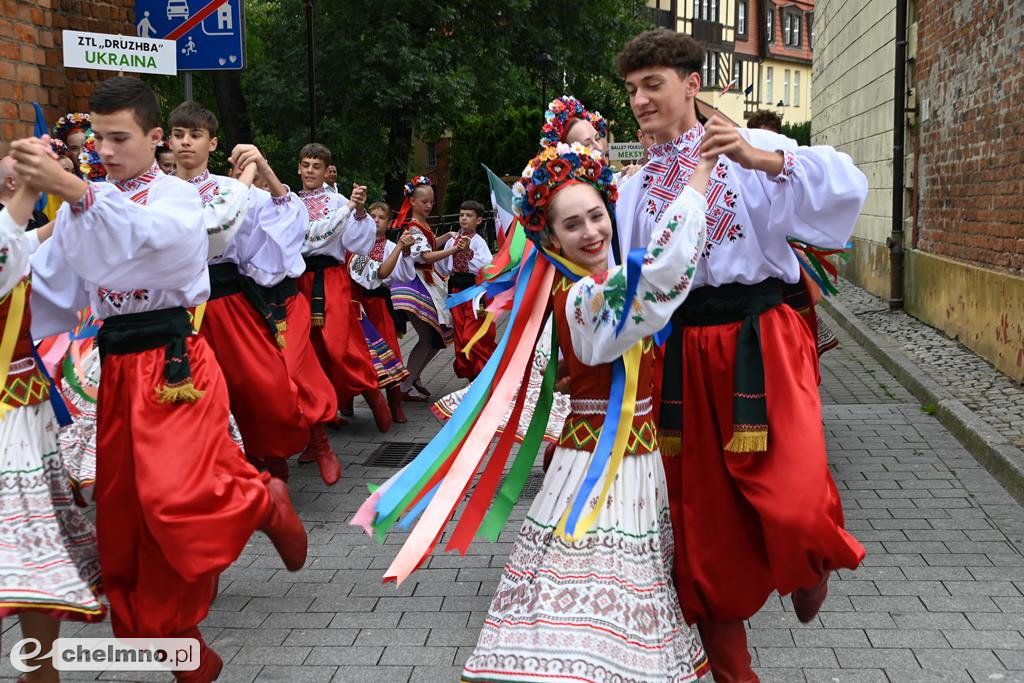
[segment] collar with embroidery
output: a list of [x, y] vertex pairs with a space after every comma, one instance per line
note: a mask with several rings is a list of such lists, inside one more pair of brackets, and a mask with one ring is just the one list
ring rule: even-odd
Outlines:
[[201, 173], [194, 177], [189, 179], [189, 182], [196, 186], [200, 186], [206, 181], [210, 179], [210, 173], [208, 169], [206, 169]]
[[696, 158], [698, 153], [700, 140], [704, 133], [704, 127], [698, 121], [694, 126], [670, 141], [653, 145], [648, 151], [649, 159], [664, 157], [674, 153], [681, 153], [691, 158]]
[[328, 193], [325, 187], [321, 187], [310, 190], [302, 190], [297, 193], [300, 198], [305, 199], [314, 197]]
[[125, 180], [112, 180], [114, 185], [123, 192], [134, 192], [149, 185], [158, 176], [162, 174], [162, 172], [154, 160], [150, 168], [142, 174], [136, 177]]
[[219, 195], [219, 185], [215, 177], [212, 177], [208, 168], [198, 175], [187, 180], [198, 189], [202, 201], [204, 205], [209, 204], [215, 197]]

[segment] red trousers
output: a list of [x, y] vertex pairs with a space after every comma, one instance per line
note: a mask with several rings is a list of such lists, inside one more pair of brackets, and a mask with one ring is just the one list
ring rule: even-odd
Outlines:
[[160, 403], [154, 388], [164, 383], [165, 348], [122, 355], [107, 354], [102, 363], [103, 380], [98, 395], [97, 438], [96, 525], [104, 588], [111, 607], [114, 634], [119, 637], [171, 637], [191, 631], [207, 614], [217, 578], [238, 556], [251, 535], [265, 521], [270, 503], [265, 478], [250, 465], [228, 434], [228, 392], [221, 370], [202, 336], [192, 336], [186, 340], [194, 386], [206, 394], [194, 403]]
[[687, 621], [727, 621], [751, 617], [775, 589], [782, 594], [816, 585], [825, 570], [857, 568], [866, 551], [844, 528], [840, 497], [828, 469], [819, 395], [816, 382], [817, 362], [814, 341], [805, 322], [790, 308], [782, 304], [760, 315], [761, 344], [764, 361], [769, 431], [768, 452], [736, 453], [723, 451], [732, 434], [734, 372], [736, 364], [736, 338], [741, 323], [704, 327], [687, 327], [682, 329], [682, 377], [664, 377], [665, 382], [683, 382], [682, 454], [664, 459], [675, 539], [676, 588]]
[[[464, 379], [473, 380], [481, 371], [496, 348], [495, 327], [493, 323], [484, 335], [474, 345], [468, 356], [462, 351], [466, 344], [477, 334], [485, 319], [483, 315], [475, 316], [472, 302], [467, 302], [450, 309], [453, 323], [453, 330], [455, 338], [454, 347], [455, 352], [454, 369], [456, 376]], [[458, 291], [453, 287], [452, 292]]]
[[311, 322], [310, 306], [305, 297], [296, 294], [287, 300], [287, 329], [284, 334], [286, 340], [284, 355], [288, 372], [297, 388], [298, 400], [307, 428], [316, 424], [332, 422], [337, 418], [338, 402], [332, 385], [320, 364], [310, 338]]
[[[325, 307], [326, 311], [324, 327], [312, 327], [311, 338], [316, 354], [323, 369], [334, 387], [339, 404], [370, 390], [377, 390], [378, 380], [358, 320], [353, 311], [351, 280], [344, 266], [335, 266], [324, 270]], [[297, 282], [300, 293], [310, 302], [312, 296], [314, 273], [307, 271]]]
[[221, 368], [226, 382], [232, 410], [239, 427], [247, 453], [254, 458], [287, 458], [302, 450], [308, 441], [308, 426], [304, 420], [292, 378], [296, 377], [260, 315], [240, 292], [208, 301], [199, 331], [214, 353]]

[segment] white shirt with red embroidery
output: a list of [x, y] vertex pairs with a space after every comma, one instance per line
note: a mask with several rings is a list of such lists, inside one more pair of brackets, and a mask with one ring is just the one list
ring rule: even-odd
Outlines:
[[[276, 285], [286, 277], [299, 277], [305, 270], [301, 252], [306, 233], [307, 221], [305, 207], [292, 192], [280, 197], [272, 197], [270, 193], [256, 187], [247, 187], [237, 180], [204, 172], [189, 181], [198, 189], [204, 205], [204, 218], [210, 241], [210, 264], [229, 262], [237, 264], [239, 272], [266, 287]], [[218, 251], [214, 249], [223, 242]]]
[[[490, 263], [493, 257], [485, 239], [475, 232], [470, 238], [469, 247], [472, 253], [468, 257], [458, 254], [448, 256], [435, 264], [435, 270], [446, 277], [453, 272], [464, 272], [477, 275], [483, 267]], [[442, 250], [454, 245], [450, 238], [444, 245], [438, 247]]]
[[362, 218], [356, 218], [354, 212], [348, 208], [348, 198], [341, 194], [320, 188], [312, 190], [303, 191], [298, 194], [307, 208], [308, 224], [303, 250], [304, 256], [321, 255], [331, 256], [344, 263], [347, 251], [360, 255], [368, 254], [376, 239], [376, 223], [365, 213]]
[[[693, 287], [731, 283], [754, 284], [772, 277], [794, 284], [800, 278], [800, 266], [786, 238], [792, 237], [825, 248], [844, 248], [867, 195], [867, 180], [849, 156], [826, 146], [798, 147], [795, 141], [778, 134], [761, 129], [739, 129], [741, 135], [757, 149], [784, 152], [783, 170], [777, 177], [745, 169], [723, 156], [712, 173], [707, 192], [707, 239], [693, 279]], [[705, 129], [699, 123], [672, 141], [653, 146], [648, 153], [650, 161], [621, 188], [615, 214], [624, 258], [631, 248], [646, 246], [658, 219], [681, 193], [699, 160], [699, 143]]]
[[91, 183], [80, 201], [60, 206], [53, 235], [32, 256], [33, 286], [31, 299], [33, 337], [40, 338], [68, 331], [77, 324], [77, 312], [89, 304], [97, 318], [198, 305], [208, 299], [210, 288], [207, 267], [208, 240], [203, 218], [202, 204], [196, 188], [181, 179], [163, 174], [154, 163], [149, 171], [132, 180]]
[[367, 289], [375, 289], [382, 286], [389, 286], [393, 280], [404, 282], [412, 280], [415, 276], [415, 269], [411, 256], [402, 255], [398, 257], [394, 268], [389, 276], [382, 278], [379, 273], [380, 268], [383, 263], [393, 252], [397, 247], [396, 243], [383, 237], [377, 239], [367, 255], [357, 255], [349, 261], [349, 270], [352, 280]]

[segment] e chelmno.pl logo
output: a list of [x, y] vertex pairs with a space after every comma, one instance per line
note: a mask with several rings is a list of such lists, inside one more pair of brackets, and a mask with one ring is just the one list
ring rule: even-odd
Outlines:
[[55, 669], [59, 671], [192, 671], [198, 669], [200, 662], [200, 646], [198, 640], [192, 638], [134, 639], [92, 638], [58, 638], [49, 653], [42, 654], [40, 641], [28, 637], [15, 643], [10, 654], [11, 663], [16, 670], [23, 673], [30, 673], [40, 667], [27, 663], [36, 658], [51, 658]]

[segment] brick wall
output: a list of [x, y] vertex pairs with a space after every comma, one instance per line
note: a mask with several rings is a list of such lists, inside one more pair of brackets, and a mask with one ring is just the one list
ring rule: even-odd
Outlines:
[[31, 102], [36, 101], [42, 105], [49, 125], [66, 112], [84, 110], [93, 83], [101, 78], [111, 76], [110, 72], [63, 68], [61, 30], [66, 29], [96, 32], [134, 34], [134, 0], [0, 0], [0, 128], [0, 147], [15, 138], [31, 134], [35, 119]]
[[960, 2], [918, 2], [918, 60], [914, 71], [922, 118], [918, 138], [917, 180], [918, 200], [915, 235], [917, 249], [1015, 275], [1024, 275], [1024, 61], [1020, 47], [1024, 41], [1024, 4], [1019, 0], [995, 0]]

